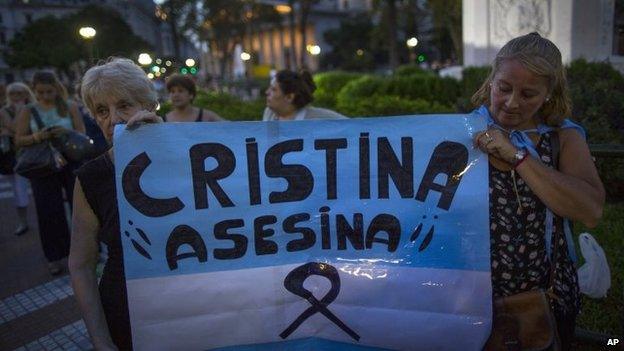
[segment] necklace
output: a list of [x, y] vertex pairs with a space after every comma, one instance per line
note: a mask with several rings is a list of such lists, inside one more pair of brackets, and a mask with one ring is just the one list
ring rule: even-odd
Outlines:
[[523, 214], [522, 213], [522, 205], [517, 186], [515, 174], [515, 170], [513, 168], [511, 171], [511, 175], [513, 183], [513, 186], [517, 201], [518, 205], [518, 207], [516, 213], [519, 215]]

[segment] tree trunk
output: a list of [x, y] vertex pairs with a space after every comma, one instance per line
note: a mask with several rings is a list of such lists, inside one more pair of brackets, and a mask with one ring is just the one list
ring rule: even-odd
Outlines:
[[301, 0], [300, 5], [300, 13], [299, 30], [301, 34], [300, 58], [299, 65], [300, 69], [307, 69], [307, 64], [306, 60], [307, 56], [307, 23], [310, 10], [311, 6], [311, 0]]
[[387, 0], [387, 13], [388, 35], [389, 63], [391, 68], [394, 69], [399, 65], [399, 62], [397, 46], [397, 12], [395, 0]]
[[[291, 9], [289, 13], [289, 18], [290, 40], [290, 54], [286, 61], [286, 69], [291, 69], [291, 60], [295, 65], [298, 61], [297, 59], [296, 46], [296, 42], [295, 38], [296, 32], [295, 10], [294, 5], [295, 1], [291, 0], [288, 2]], [[294, 66], [292, 69], [297, 69]]]
[[179, 62], [180, 58], [180, 50], [179, 35], [177, 29], [177, 17], [172, 5], [170, 5], [169, 12], [169, 23], [171, 31], [174, 50], [174, 61]]

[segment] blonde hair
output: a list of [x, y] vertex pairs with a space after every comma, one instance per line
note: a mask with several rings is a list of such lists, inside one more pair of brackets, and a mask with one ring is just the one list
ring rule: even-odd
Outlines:
[[157, 107], [157, 94], [151, 82], [143, 70], [131, 60], [124, 58], [118, 58], [112, 57], [102, 64], [93, 67], [88, 70], [83, 77], [80, 92], [84, 103], [90, 111], [92, 115], [95, 115], [95, 103], [104, 97], [125, 98], [129, 98], [140, 104], [143, 108], [152, 111]]
[[8, 85], [6, 89], [7, 98], [6, 99], [6, 106], [10, 106], [12, 102], [11, 101], [8, 95], [14, 92], [25, 92], [27, 95], [27, 99], [26, 104], [30, 104], [35, 102], [36, 98], [34, 94], [30, 88], [25, 84], [21, 82], [13, 82]]
[[559, 126], [563, 120], [571, 114], [571, 102], [568, 91], [567, 82], [560, 52], [554, 43], [535, 32], [512, 39], [499, 50], [492, 64], [492, 70], [483, 84], [472, 97], [471, 102], [476, 106], [490, 104], [491, 84], [502, 63], [508, 60], [517, 60], [527, 69], [538, 76], [546, 78], [548, 82], [548, 93], [549, 97], [544, 103], [537, 113], [544, 123], [551, 126]]

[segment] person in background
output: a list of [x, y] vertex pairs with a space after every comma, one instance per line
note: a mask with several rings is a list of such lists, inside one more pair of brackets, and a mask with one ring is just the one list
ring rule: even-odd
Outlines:
[[[85, 129], [81, 116], [76, 105], [68, 100], [67, 92], [54, 73], [46, 71], [37, 71], [33, 77], [33, 86], [37, 99], [36, 103], [30, 104], [21, 109], [16, 122], [16, 136], [15, 141], [18, 148], [46, 141], [59, 136], [71, 129], [84, 133]], [[62, 171], [42, 178], [31, 178], [31, 184], [37, 212], [39, 233], [44, 253], [48, 261], [48, 267], [51, 274], [55, 275], [62, 272], [64, 265], [63, 261], [69, 253], [69, 230], [64, 202], [72, 197], [74, 178], [72, 165], [68, 164]], [[41, 129], [33, 116], [34, 113], [38, 114], [45, 128]]]
[[[580, 222], [590, 228], [595, 227], [601, 218], [605, 199], [605, 192], [592, 158], [581, 127], [566, 119], [572, 113], [560, 50], [551, 42], [535, 32], [511, 40], [501, 48], [494, 60], [491, 73], [472, 99], [476, 106], [482, 105], [474, 112], [488, 120], [488, 129], [475, 134], [474, 142], [489, 158], [489, 200], [491, 267], [493, 298], [505, 297], [537, 289], [548, 290], [552, 255], [557, 251], [553, 291], [551, 302], [563, 350], [568, 350], [573, 339], [576, 319], [580, 306], [580, 297], [576, 269], [572, 261], [574, 245], [570, 232], [565, 229], [562, 218]], [[559, 149], [557, 161], [553, 152], [554, 147]], [[557, 232], [560, 240], [551, 240]]]
[[166, 79], [166, 86], [171, 102], [173, 110], [166, 114], [165, 119], [168, 122], [216, 122], [225, 120], [213, 112], [206, 109], [194, 107], [192, 104], [197, 94], [197, 90], [195, 82], [187, 75], [174, 74]]
[[85, 126], [86, 133], [93, 141], [94, 146], [93, 153], [88, 155], [87, 159], [95, 158], [105, 152], [109, 147], [109, 146], [101, 130], [94, 119], [84, 105], [82, 101], [81, 92], [81, 84], [79, 81], [74, 88], [74, 94], [72, 94], [77, 105]]
[[[94, 346], [96, 350], [132, 350], [132, 342], [124, 268], [113, 158], [114, 158], [114, 144], [108, 151], [83, 165], [76, 173], [78, 178], [74, 193], [74, 215], [72, 223], [71, 250], [69, 260], [69, 268], [76, 299]], [[94, 117], [110, 145], [112, 145], [114, 126], [125, 124], [128, 129], [144, 123], [160, 123], [164, 121], [154, 113], [157, 103], [157, 95], [152, 84], [141, 68], [128, 59], [114, 58], [108, 62], [91, 68], [84, 74], [81, 91], [84, 103]], [[98, 246], [100, 241], [107, 245], [108, 256], [98, 288], [98, 280], [96, 274], [96, 265], [99, 257]]]
[[[6, 104], [0, 111], [1, 127], [0, 134], [7, 135], [15, 142], [15, 130], [16, 118], [20, 111], [24, 106], [35, 102], [36, 100], [34, 95], [30, 88], [25, 84], [20, 82], [15, 82], [8, 85], [6, 89], [7, 93]], [[29, 229], [27, 219], [27, 212], [29, 201], [29, 196], [28, 192], [29, 184], [28, 179], [15, 173], [9, 176], [12, 182], [18, 222], [18, 225], [14, 232], [14, 235], [24, 235]], [[13, 150], [18, 150], [14, 146]]]
[[266, 91], [266, 107], [263, 114], [263, 121], [292, 120], [323, 119], [345, 119], [346, 117], [332, 110], [310, 106], [316, 86], [309, 72], [303, 70], [299, 73], [288, 70], [281, 70], [275, 74], [271, 81], [269, 88]]

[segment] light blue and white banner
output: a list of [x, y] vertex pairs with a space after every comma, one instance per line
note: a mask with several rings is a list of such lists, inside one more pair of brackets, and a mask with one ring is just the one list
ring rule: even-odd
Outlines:
[[119, 126], [115, 131], [115, 170], [133, 342], [136, 350], [272, 350], [281, 349], [314, 350], [365, 350], [378, 348], [412, 350], [480, 350], [489, 335], [491, 324], [491, 296], [488, 215], [487, 157], [471, 146], [474, 132], [486, 129], [485, 120], [475, 115], [429, 115], [341, 120], [273, 122], [192, 123], [148, 125], [130, 131]]

